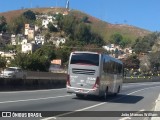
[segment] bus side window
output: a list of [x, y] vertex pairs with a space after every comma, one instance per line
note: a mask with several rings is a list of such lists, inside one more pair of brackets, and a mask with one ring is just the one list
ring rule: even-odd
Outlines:
[[110, 69], [109, 61], [106, 59], [104, 59], [103, 64], [103, 70], [105, 73], [109, 73]]
[[113, 66], [114, 70], [114, 74], [117, 74], [118, 72], [118, 68], [117, 70], [118, 66], [116, 62], [114, 62], [114, 68]]

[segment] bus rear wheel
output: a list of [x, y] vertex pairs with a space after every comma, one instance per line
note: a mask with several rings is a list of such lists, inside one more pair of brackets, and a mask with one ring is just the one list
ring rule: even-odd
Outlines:
[[104, 94], [104, 99], [106, 100], [108, 93], [108, 88], [107, 86]]
[[120, 86], [119, 86], [116, 93], [114, 93], [114, 96], [118, 96], [117, 95], [120, 91]]

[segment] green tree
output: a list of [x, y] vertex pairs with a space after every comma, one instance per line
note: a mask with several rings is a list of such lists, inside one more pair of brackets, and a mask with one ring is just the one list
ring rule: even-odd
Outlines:
[[50, 32], [58, 32], [58, 30], [50, 21], [48, 25], [47, 24], [49, 31]]
[[133, 55], [129, 56], [127, 59], [123, 60], [122, 60], [124, 64], [124, 67], [128, 69], [139, 69], [140, 63], [139, 59], [138, 59], [137, 55]]
[[7, 24], [6, 19], [4, 16], [0, 16], [0, 32], [6, 32], [7, 28]]
[[13, 60], [11, 60], [11, 64], [9, 65], [13, 66], [17, 66], [27, 70], [42, 71], [48, 71], [49, 65], [50, 65], [50, 61], [55, 58], [56, 58], [55, 51], [54, 52], [54, 47], [52, 46], [44, 46], [46, 45], [43, 46], [35, 51], [35, 52], [31, 54], [21, 53], [17, 53]]
[[55, 53], [54, 48], [53, 46], [44, 46], [46, 45], [43, 46], [35, 51], [32, 55], [31, 58], [31, 63], [28, 67], [28, 69], [38, 71], [36, 70], [41, 71], [48, 71], [50, 63], [51, 60], [56, 57]]
[[42, 21], [43, 20], [39, 19], [35, 21], [35, 25], [38, 26], [38, 32], [41, 33], [42, 33], [42, 31], [44, 27], [43, 25], [42, 27]]
[[38, 56], [44, 56], [49, 60], [51, 60], [56, 57], [55, 52], [55, 46], [49, 45], [44, 45], [40, 48], [38, 49], [33, 53], [36, 54]]
[[35, 24], [35, 22], [36, 18], [34, 13], [30, 10], [27, 11], [23, 13], [19, 16], [12, 19], [12, 23], [11, 21], [9, 25], [8, 24], [9, 30], [9, 31], [15, 34], [17, 34], [22, 33], [20, 34], [24, 33], [24, 26], [26, 23], [31, 24]]
[[47, 32], [44, 37], [45, 37], [46, 42], [47, 41], [51, 38], [51, 34], [48, 32]]
[[70, 53], [71, 51], [71, 49], [66, 47], [62, 47], [64, 48], [59, 48], [56, 52], [56, 57], [57, 59], [61, 59], [63, 64], [66, 64], [68, 62]]
[[160, 52], [159, 51], [154, 53], [149, 54], [150, 61], [152, 69], [156, 68], [156, 70], [158, 70], [160, 66]]
[[78, 22], [75, 18], [74, 16], [68, 15], [66, 16], [62, 19], [61, 24], [62, 25], [61, 28], [67, 35], [71, 35], [72, 36], [74, 34], [75, 30], [75, 28], [74, 30], [75, 26], [79, 23]]
[[90, 21], [87, 19], [90, 19], [86, 16], [85, 16], [82, 18], [82, 22], [87, 23]]
[[13, 22], [10, 22], [9, 27], [10, 32], [14, 33], [15, 34], [23, 33], [24, 31], [24, 27], [25, 21], [24, 17], [20, 16], [15, 18], [11, 21]]
[[90, 26], [85, 25], [87, 24], [82, 23], [78, 24], [75, 28], [74, 35], [74, 39], [78, 40], [79, 41], [80, 41], [85, 44], [89, 44], [91, 40], [91, 31]]
[[93, 44], [97, 45], [99, 47], [103, 47], [101, 46], [105, 45], [105, 41], [103, 39], [98, 33], [93, 33], [92, 31], [91, 36], [90, 43]]
[[63, 15], [59, 13], [60, 14], [54, 14], [54, 16], [58, 22], [57, 24], [60, 30], [62, 30], [63, 26], [63, 19], [64, 19]]
[[28, 10], [22, 14], [25, 18], [29, 20], [34, 20], [32, 21], [36, 20], [36, 16], [34, 12], [30, 10]]
[[47, 68], [49, 63], [46, 57], [45, 59], [44, 56], [40, 56], [37, 54], [32, 54], [31, 57], [31, 62], [28, 66], [29, 71], [30, 70], [37, 71], [47, 71]]
[[111, 38], [111, 42], [117, 45], [119, 45], [122, 40], [123, 40], [123, 36], [120, 34], [118, 33], [116, 33], [112, 35]]
[[31, 59], [29, 58], [31, 58], [31, 54], [21, 53], [17, 53], [15, 57], [13, 57], [15, 58], [11, 60], [11, 62], [10, 66], [16, 66], [20, 67], [24, 69], [28, 69], [28, 65], [31, 63]]
[[144, 53], [148, 52], [151, 48], [150, 49], [150, 45], [146, 40], [145, 42], [142, 38], [138, 38], [136, 41], [136, 42], [133, 46], [135, 52], [138, 54], [143, 52]]
[[131, 45], [131, 40], [128, 38], [124, 38], [119, 42], [121, 43], [119, 43], [122, 48], [124, 48], [128, 46], [130, 43]]
[[4, 69], [6, 66], [7, 62], [5, 58], [0, 55], [0, 68]]
[[142, 52], [147, 52], [152, 50], [153, 45], [158, 44], [155, 42], [159, 41], [160, 33], [156, 32], [152, 33], [140, 38], [137, 38], [135, 42], [132, 47], [137, 54], [138, 52], [138, 54]]

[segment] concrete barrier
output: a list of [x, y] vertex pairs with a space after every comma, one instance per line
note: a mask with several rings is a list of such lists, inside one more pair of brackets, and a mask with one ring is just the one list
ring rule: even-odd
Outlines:
[[45, 72], [41, 72], [31, 71], [27, 71], [27, 79], [47, 79], [56, 80], [54, 79], [58, 80], [62, 80], [65, 79], [65, 78], [67, 74], [63, 73], [59, 73]]
[[160, 77], [158, 76], [154, 76], [150, 77], [152, 76], [146, 76], [148, 77], [144, 77], [138, 78], [139, 77], [131, 78], [124, 78], [123, 83], [130, 83], [143, 82], [160, 82]]
[[0, 78], [0, 91], [4, 91], [17, 90], [30, 90], [45, 89], [63, 88], [66, 86], [66, 77], [68, 76], [64, 75], [57, 74], [56, 73], [57, 77], [56, 76], [52, 77], [46, 77], [46, 79], [43, 79], [42, 76], [40, 80], [38, 77], [34, 77], [33, 79], [14, 79]]
[[[67, 74], [63, 73], [56, 73], [38, 72], [28, 72], [27, 75], [28, 75], [27, 79], [23, 80], [24, 79], [8, 79], [0, 78], [0, 91], [19, 90], [25, 90], [42, 89], [49, 89], [60, 88], [64, 88], [66, 85]], [[158, 76], [156, 77], [138, 77], [126, 78], [122, 81], [125, 83], [129, 83], [144, 82], [160, 82], [160, 77]]]

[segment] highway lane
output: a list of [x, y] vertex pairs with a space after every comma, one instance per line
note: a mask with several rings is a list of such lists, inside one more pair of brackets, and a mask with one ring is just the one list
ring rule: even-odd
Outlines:
[[[132, 83], [124, 84], [121, 92], [118, 96], [114, 97], [115, 96], [109, 96], [106, 100], [98, 98], [91, 98], [79, 99], [73, 94], [67, 94], [65, 90], [66, 89], [53, 89], [49, 90], [31, 91], [27, 91], [5, 92], [0, 92], [0, 111], [73, 111], [77, 110], [86, 111], [144, 111], [149, 111], [153, 110], [155, 104], [155, 100], [156, 100], [160, 92], [160, 83], [158, 82], [150, 82], [148, 83]], [[120, 117], [114, 119], [122, 119], [122, 120], [126, 119], [126, 117]], [[46, 120], [49, 118], [45, 118]], [[50, 119], [54, 119], [56, 118], [52, 118]], [[59, 119], [61, 118], [57, 118], [55, 119]], [[86, 119], [90, 119], [92, 118], [88, 118]], [[63, 118], [66, 119], [68, 118]], [[74, 118], [69, 118], [72, 119]], [[143, 118], [138, 118], [141, 119]]]

